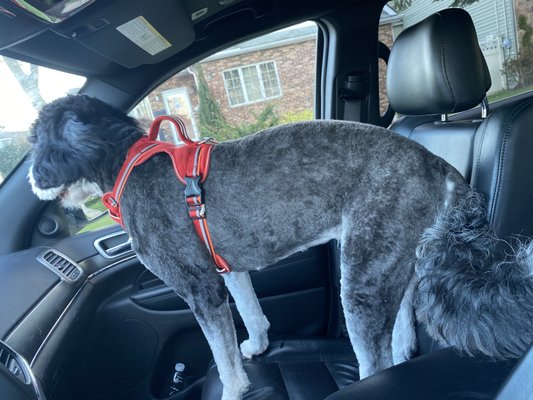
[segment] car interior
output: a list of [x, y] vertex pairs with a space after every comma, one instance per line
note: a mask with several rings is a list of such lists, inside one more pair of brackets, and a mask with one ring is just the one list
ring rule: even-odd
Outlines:
[[[492, 102], [486, 97], [493, 82], [468, 10], [448, 7], [450, 2], [438, 1], [439, 10], [397, 34], [391, 49], [378, 36], [384, 8], [394, 5], [382, 0], [281, 1], [277, 0], [84, 0], [80, 1], [0, 0], [0, 56], [85, 77], [81, 92], [129, 112], [174, 75], [223, 50], [309, 20], [316, 25], [315, 74], [305, 83], [313, 87], [313, 114], [316, 119], [352, 120], [386, 127], [417, 142], [453, 165], [486, 200], [489, 220], [501, 242], [533, 238], [533, 135], [533, 91]], [[33, 194], [27, 179], [30, 161], [25, 155], [0, 183], [0, 398], [12, 400], [190, 400], [219, 400], [223, 389], [208, 344], [186, 303], [138, 261], [123, 230], [117, 224], [74, 233], [71, 226], [79, 216], [62, 208], [58, 201], [41, 201]], [[266, 352], [243, 363], [251, 385], [243, 399], [412, 399], [533, 399], [532, 349], [519, 360], [495, 360], [481, 356], [467, 356], [430, 339], [423, 325], [417, 325], [418, 352], [414, 358], [359, 381], [357, 362], [346, 333], [339, 296], [339, 249], [333, 241], [291, 256], [250, 276], [264, 312], [270, 322], [270, 345]], [[169, 391], [177, 362], [184, 365], [182, 389]], [[157, 40], [148, 47], [134, 27], [155, 28]], [[233, 308], [239, 342], [245, 338], [244, 324]], [[386, 85], [387, 107], [379, 105]]]

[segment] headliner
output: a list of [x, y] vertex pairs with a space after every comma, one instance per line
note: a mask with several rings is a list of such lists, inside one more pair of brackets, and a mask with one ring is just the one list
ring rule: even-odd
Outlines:
[[[147, 1], [143, 0], [97, 0], [85, 9], [59, 24], [52, 24], [39, 20], [23, 11], [8, 0], [0, 0], [0, 6], [17, 14], [15, 19], [0, 12], [0, 54], [56, 69], [97, 79], [124, 92], [137, 95], [142, 86], [146, 87], [148, 82], [161, 81], [165, 77], [222, 48], [261, 33], [309, 19], [314, 19], [347, 5], [354, 6], [355, 0], [308, 0], [304, 3], [297, 0], [235, 0], [222, 7], [217, 0], [184, 0], [180, 1], [170, 0]], [[153, 56], [134, 44], [115, 28], [141, 15], [171, 43], [170, 47]], [[192, 22], [191, 16], [194, 12], [205, 7], [210, 11]]]

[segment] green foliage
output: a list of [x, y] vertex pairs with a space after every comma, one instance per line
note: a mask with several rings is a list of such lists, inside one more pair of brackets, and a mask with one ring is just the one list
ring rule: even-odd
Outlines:
[[229, 124], [224, 116], [218, 103], [213, 97], [211, 93], [201, 66], [199, 64], [195, 71], [198, 83], [199, 107], [198, 114], [199, 125], [202, 137], [207, 138], [212, 138], [218, 141], [224, 141], [239, 138], [272, 126], [279, 125], [279, 118], [275, 111], [275, 107], [271, 104], [267, 104], [263, 110], [258, 114], [253, 113], [254, 121], [250, 123], [243, 123], [236, 125]]
[[23, 139], [19, 140], [13, 138], [10, 142], [4, 141], [0, 141], [0, 183], [13, 170], [29, 150], [30, 145], [27, 141]]
[[254, 121], [241, 123], [234, 125], [228, 123], [222, 112], [219, 104], [213, 97], [208, 86], [206, 79], [201, 67], [197, 65], [195, 72], [197, 78], [199, 99], [198, 120], [202, 138], [212, 138], [220, 142], [235, 139], [284, 123], [313, 119], [313, 110], [306, 110], [299, 112], [289, 112], [280, 117], [273, 103], [269, 103], [258, 113], [251, 112]]
[[[405, 10], [411, 6], [413, 1], [418, 1], [416, 0], [393, 0], [392, 2], [392, 6], [396, 11], [400, 12]], [[480, 0], [454, 0], [450, 7], [455, 7], [464, 8], [464, 7], [475, 3]], [[442, 0], [433, 0], [436, 1], [444, 1]]]
[[502, 71], [507, 77], [508, 81], [516, 85], [517, 88], [525, 87], [533, 84], [533, 48], [529, 47], [530, 48], [522, 48], [516, 57], [508, 60], [503, 63]]
[[220, 138], [226, 135], [227, 124], [223, 114], [218, 103], [212, 96], [202, 69], [200, 65], [197, 65], [195, 71], [198, 83], [199, 108], [198, 112], [199, 116], [199, 124], [201, 132], [204, 137]]
[[253, 113], [252, 114], [255, 120], [254, 122], [250, 123], [243, 123], [233, 127], [236, 133], [237, 137], [242, 137], [262, 130], [274, 126], [279, 125], [280, 119], [276, 112], [275, 108], [273, 104], [267, 104], [259, 114]]
[[312, 109], [305, 109], [305, 110], [298, 112], [294, 112], [290, 111], [286, 113], [281, 116], [281, 120], [280, 122], [284, 124], [286, 123], [290, 123], [302, 121], [307, 120], [313, 120], [314, 118], [314, 113]]
[[520, 14], [518, 18], [518, 26], [519, 30], [523, 31], [523, 34], [521, 40], [521, 47], [524, 48], [528, 48], [532, 47], [533, 28], [528, 22], [527, 18], [524, 14]]

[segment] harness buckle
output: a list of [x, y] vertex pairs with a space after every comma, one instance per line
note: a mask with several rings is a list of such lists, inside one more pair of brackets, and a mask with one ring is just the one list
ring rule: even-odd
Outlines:
[[202, 192], [200, 180], [201, 178], [202, 177], [198, 176], [191, 177], [188, 176], [184, 178], [186, 186], [184, 192], [186, 199], [193, 196], [202, 196]]
[[205, 219], [205, 204], [198, 204], [193, 205], [189, 204], [189, 215], [191, 219]]
[[199, 175], [194, 177], [186, 177], [184, 178], [186, 185], [184, 193], [186, 202], [189, 207], [189, 214], [190, 218], [195, 219], [205, 219], [205, 205], [203, 202], [202, 190], [200, 181], [201, 177]]

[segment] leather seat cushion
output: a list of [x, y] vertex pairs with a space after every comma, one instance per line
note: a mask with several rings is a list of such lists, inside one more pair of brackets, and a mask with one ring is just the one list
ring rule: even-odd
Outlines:
[[474, 357], [462, 356], [451, 348], [447, 348], [418, 357], [383, 371], [356, 383], [328, 397], [327, 400], [428, 400], [466, 400], [493, 399], [496, 395], [517, 360], [498, 361], [482, 356]]
[[[262, 355], [243, 362], [244, 368], [251, 382], [250, 390], [244, 395], [243, 400], [269, 399], [312, 400], [322, 400], [338, 390], [348, 386], [358, 380], [358, 366], [350, 342], [346, 339], [318, 339], [276, 341], [271, 343], [268, 350]], [[202, 393], [202, 400], [220, 400], [222, 392], [222, 387], [216, 367], [213, 363], [208, 370]]]

